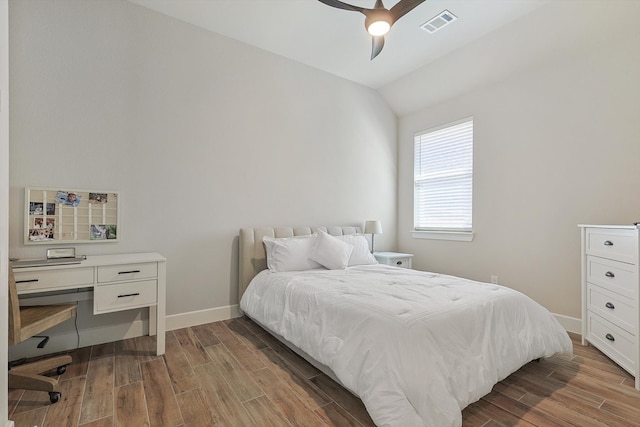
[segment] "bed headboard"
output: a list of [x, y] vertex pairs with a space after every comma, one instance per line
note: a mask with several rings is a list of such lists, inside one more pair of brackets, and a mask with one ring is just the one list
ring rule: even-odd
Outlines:
[[265, 236], [278, 238], [312, 234], [319, 229], [324, 231], [332, 235], [342, 235], [362, 233], [361, 227], [357, 226], [319, 226], [317, 227], [278, 227], [244, 228], [240, 229], [239, 242], [239, 299], [241, 298], [253, 277], [261, 271], [267, 268], [266, 259], [266, 255], [263, 240]]

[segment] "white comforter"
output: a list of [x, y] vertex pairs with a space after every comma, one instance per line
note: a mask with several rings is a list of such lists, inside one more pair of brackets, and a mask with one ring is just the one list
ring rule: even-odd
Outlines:
[[332, 370], [341, 383], [360, 397], [376, 425], [399, 427], [422, 426], [441, 427], [461, 425], [461, 410], [492, 390], [493, 385], [533, 359], [550, 356], [558, 352], [571, 352], [572, 346], [567, 333], [547, 310], [519, 292], [502, 286], [477, 282], [456, 277], [380, 265], [350, 267], [345, 270], [314, 270], [302, 272], [270, 273], [267, 269], [254, 278], [241, 300], [240, 308], [252, 318], [283, 337]]

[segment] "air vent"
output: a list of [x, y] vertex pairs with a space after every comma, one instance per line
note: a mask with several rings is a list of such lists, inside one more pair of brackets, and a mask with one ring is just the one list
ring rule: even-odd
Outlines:
[[457, 19], [458, 18], [446, 9], [439, 14], [423, 24], [419, 27], [430, 33], [436, 32]]

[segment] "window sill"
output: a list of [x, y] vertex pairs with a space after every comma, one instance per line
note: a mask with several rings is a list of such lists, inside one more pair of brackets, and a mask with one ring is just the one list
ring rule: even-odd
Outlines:
[[411, 233], [413, 238], [420, 239], [444, 240], [459, 241], [473, 241], [474, 232], [458, 232], [436, 231], [412, 231]]

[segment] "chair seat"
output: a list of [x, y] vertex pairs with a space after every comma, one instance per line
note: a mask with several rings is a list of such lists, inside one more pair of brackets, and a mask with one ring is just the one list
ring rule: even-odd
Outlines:
[[31, 306], [24, 307], [20, 307], [20, 315], [21, 325], [20, 336], [16, 343], [23, 341], [48, 329], [74, 316], [75, 315], [77, 306], [74, 304], [63, 304], [59, 305]]

